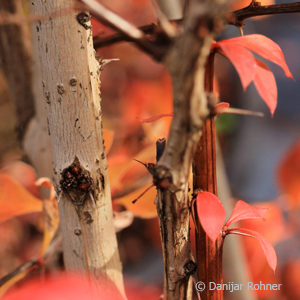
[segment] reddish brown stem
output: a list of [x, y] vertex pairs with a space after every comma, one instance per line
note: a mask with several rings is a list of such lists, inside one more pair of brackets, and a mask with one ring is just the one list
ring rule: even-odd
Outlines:
[[[206, 234], [196, 216], [196, 225], [199, 230], [196, 233], [196, 248], [197, 270], [198, 280], [205, 283], [206, 289], [201, 294], [201, 300], [223, 300], [223, 291], [209, 290], [209, 282], [213, 282], [217, 284], [223, 284], [222, 271], [222, 237], [218, 238], [216, 242], [213, 243]], [[203, 128], [202, 136], [197, 146], [196, 152], [194, 156], [193, 165], [193, 183], [194, 193], [201, 190], [217, 194], [216, 167], [216, 155], [215, 132], [215, 128], [214, 117], [212, 116], [207, 119]], [[212, 53], [209, 57], [206, 67], [205, 82], [205, 88], [207, 92], [213, 92], [213, 76], [214, 54]]]

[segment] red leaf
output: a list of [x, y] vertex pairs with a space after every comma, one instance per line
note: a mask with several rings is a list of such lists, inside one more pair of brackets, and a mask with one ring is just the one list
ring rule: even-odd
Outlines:
[[221, 47], [223, 53], [231, 62], [234, 66], [239, 75], [243, 87], [245, 90], [254, 78], [255, 71], [256, 65], [255, 59], [252, 53], [241, 45], [234, 43], [228, 42], [231, 40], [225, 40], [216, 43], [215, 46]]
[[238, 72], [244, 89], [248, 86], [251, 81], [253, 80], [257, 90], [260, 95], [269, 108], [272, 116], [274, 112], [277, 104], [277, 89], [275, 79], [273, 74], [265, 64], [259, 60], [255, 59], [249, 50], [250, 50], [280, 66], [284, 71], [286, 76], [293, 79], [293, 77], [287, 65], [281, 49], [274, 41], [262, 35], [257, 34], [253, 34], [225, 40], [215, 43], [211, 48], [221, 48], [221, 52], [230, 60]]
[[247, 35], [226, 40], [221, 42], [236, 44], [243, 46], [256, 53], [262, 57], [276, 64], [282, 68], [286, 76], [290, 78], [294, 78], [293, 77], [287, 65], [285, 60], [284, 55], [279, 45], [270, 39], [263, 35], [257, 34], [250, 34], [252, 35]]
[[217, 115], [221, 114], [225, 111], [230, 107], [230, 104], [227, 102], [220, 102], [216, 104], [214, 108]]
[[255, 75], [254, 80], [254, 84], [259, 94], [262, 98], [269, 108], [272, 115], [273, 115], [277, 105], [277, 88], [275, 79], [273, 74], [267, 66], [261, 61], [257, 59], [256, 60], [257, 66]]
[[244, 228], [232, 228], [234, 229], [230, 229], [226, 232], [231, 233], [243, 235], [244, 234], [251, 237], [255, 237], [259, 242], [261, 246], [267, 260], [267, 262], [271, 269], [275, 272], [277, 264], [277, 256], [274, 248], [272, 244], [267, 240], [259, 233], [255, 231]]
[[19, 299], [26, 300], [37, 300], [41, 299], [46, 300], [59, 299], [63, 299], [82, 300], [80, 299], [92, 300], [99, 299], [106, 300], [110, 299], [119, 300], [123, 299], [112, 282], [108, 280], [99, 280], [96, 286], [93, 281], [82, 274], [62, 274], [56, 276], [43, 278], [44, 280], [35, 279], [30, 281], [22, 286], [21, 288], [12, 290], [5, 295], [3, 299], [8, 300], [15, 300]]
[[236, 204], [231, 214], [231, 215], [225, 225], [226, 226], [228, 227], [234, 223], [243, 220], [250, 219], [263, 218], [268, 209], [264, 208], [257, 207], [250, 205], [245, 202], [241, 200], [239, 200]]
[[197, 197], [197, 212], [199, 220], [204, 230], [210, 239], [214, 242], [218, 237], [223, 227], [226, 216], [225, 210], [222, 203], [217, 196], [209, 192], [200, 192]]

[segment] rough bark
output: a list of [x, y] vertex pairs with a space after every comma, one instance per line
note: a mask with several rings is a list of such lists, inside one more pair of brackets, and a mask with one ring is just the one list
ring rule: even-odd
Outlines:
[[[27, 24], [23, 23], [24, 24], [6, 24], [0, 25], [0, 67], [6, 76], [10, 91], [14, 98], [18, 124], [18, 128], [17, 128], [20, 139], [22, 139], [27, 125], [34, 112], [34, 107], [32, 87], [31, 57], [30, 40], [29, 30]], [[0, 0], [0, 12], [3, 14], [17, 14], [22, 17], [23, 12], [21, 0]]]
[[47, 114], [48, 132], [50, 136], [53, 159], [53, 176], [59, 202], [59, 210], [63, 237], [65, 266], [69, 270], [83, 270], [88, 272], [92, 277], [105, 278], [114, 282], [121, 293], [124, 294], [123, 283], [117, 244], [113, 223], [110, 190], [107, 172], [107, 164], [102, 133], [102, 120], [100, 102], [100, 73], [99, 64], [95, 58], [92, 35], [88, 14], [83, 12], [64, 15], [62, 10], [74, 4], [72, 0], [30, 0], [29, 4], [32, 13], [39, 15], [48, 14], [54, 11], [62, 12], [60, 17], [40, 22], [32, 26], [33, 49], [40, 89], [39, 101], [46, 107]]
[[219, 12], [219, 1], [194, 1], [187, 15], [183, 31], [176, 39], [166, 58], [166, 63], [168, 67], [173, 81], [174, 109], [174, 114], [167, 144], [164, 152], [156, 167], [154, 178], [158, 193], [156, 200], [161, 232], [163, 251], [165, 277], [164, 292], [165, 299], [191, 299], [191, 276], [195, 271], [195, 264], [192, 259], [189, 238], [189, 208], [188, 185], [188, 176], [196, 147], [201, 135], [201, 131], [204, 123], [209, 114], [208, 99], [204, 86], [205, 63], [209, 54], [212, 40], [219, 27], [222, 16]]

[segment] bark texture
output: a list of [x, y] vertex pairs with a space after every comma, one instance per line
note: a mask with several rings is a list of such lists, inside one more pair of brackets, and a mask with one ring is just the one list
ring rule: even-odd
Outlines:
[[100, 71], [99, 64], [95, 57], [91, 28], [88, 14], [84, 12], [70, 14], [63, 14], [64, 9], [74, 4], [73, 0], [32, 0], [28, 2], [32, 13], [39, 15], [50, 14], [55, 11], [61, 12], [61, 16], [32, 25], [33, 50], [35, 62], [36, 77], [39, 85], [39, 100], [46, 109], [48, 132], [50, 137], [53, 159], [53, 175], [59, 202], [59, 210], [63, 237], [65, 265], [68, 270], [87, 270], [92, 277], [105, 278], [114, 282], [120, 292], [124, 295], [122, 273], [113, 221], [110, 189], [107, 172], [107, 164], [102, 133], [102, 123], [100, 101]]
[[215, 33], [218, 31], [222, 15], [219, 9], [220, 1], [192, 1], [182, 31], [175, 40], [173, 45], [166, 57], [165, 61], [172, 78], [174, 102], [174, 115], [166, 147], [164, 152], [156, 167], [154, 180], [159, 192], [156, 200], [162, 240], [165, 274], [164, 295], [166, 299], [192, 299], [191, 277], [195, 272], [195, 263], [192, 258], [189, 237], [189, 211], [188, 178], [194, 153], [205, 121], [209, 114], [208, 99], [205, 89], [205, 65]]

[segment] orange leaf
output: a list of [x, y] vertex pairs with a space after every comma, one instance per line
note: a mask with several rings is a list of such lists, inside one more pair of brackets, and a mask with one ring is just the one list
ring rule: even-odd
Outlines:
[[40, 194], [39, 190], [35, 184], [35, 182], [37, 178], [35, 171], [33, 167], [21, 161], [15, 161], [4, 165], [4, 167], [0, 171], [10, 176], [23, 186], [25, 189], [38, 198], [39, 198]]
[[145, 167], [133, 160], [134, 159], [144, 162], [151, 162], [155, 161], [155, 145], [152, 145], [145, 148], [133, 157], [125, 156], [121, 156], [116, 155], [112, 157], [110, 156], [108, 157], [109, 173], [109, 178], [112, 192], [118, 191], [124, 188], [124, 185], [129, 186], [134, 183], [138, 180], [142, 179], [144, 176], [149, 174]]
[[122, 123], [126, 125], [126, 129], [130, 131], [137, 128], [140, 124], [139, 119], [147, 113], [149, 115], [156, 115], [162, 112], [172, 113], [172, 88], [171, 81], [169, 76], [166, 72], [165, 74], [156, 80], [135, 80], [131, 82], [125, 90], [123, 102], [124, 104], [123, 118]]
[[45, 253], [45, 252], [52, 240], [58, 228], [59, 222], [59, 217], [58, 208], [55, 191], [50, 179], [44, 177], [42, 178], [41, 178], [36, 182], [37, 186], [44, 187], [50, 189], [50, 197], [43, 200], [43, 218], [44, 230], [43, 243], [40, 255], [42, 258]]
[[173, 117], [173, 114], [169, 113], [164, 113], [166, 114], [161, 114], [155, 115], [151, 117], [147, 118], [141, 118], [140, 121], [142, 123], [149, 123], [154, 122], [164, 117]]
[[154, 188], [151, 189], [136, 202], [133, 205], [132, 201], [139, 197], [151, 184], [153, 182], [149, 181], [146, 185], [123, 197], [114, 200], [114, 203], [117, 204], [125, 206], [127, 210], [130, 210], [136, 217], [147, 218], [152, 218], [157, 217], [156, 207], [154, 203], [154, 202], [156, 195], [156, 189]]
[[257, 66], [255, 75], [254, 80], [254, 84], [259, 94], [262, 98], [269, 108], [272, 115], [273, 115], [277, 105], [277, 88], [275, 79], [273, 74], [267, 66], [261, 61], [257, 59], [256, 60]]
[[3, 222], [13, 217], [34, 212], [38, 212], [42, 211], [42, 202], [37, 198], [36, 198], [20, 185], [19, 183], [9, 176], [5, 174], [0, 172], [0, 222]]

